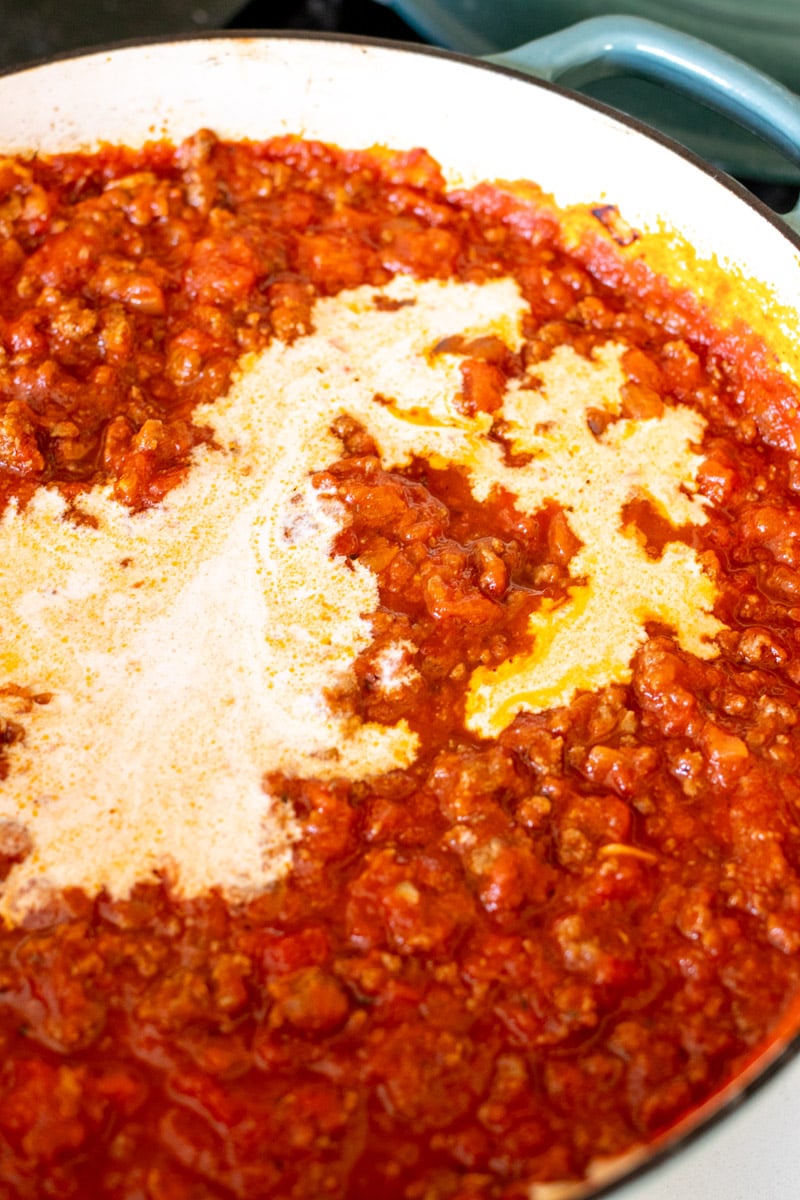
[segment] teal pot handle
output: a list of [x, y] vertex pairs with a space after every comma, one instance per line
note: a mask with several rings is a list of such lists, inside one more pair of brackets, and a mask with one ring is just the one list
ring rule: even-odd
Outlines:
[[[602, 78], [621, 74], [638, 75], [681, 92], [719, 112], [767, 142], [794, 163], [800, 165], [800, 97], [764, 73], [704, 41], [643, 18], [616, 16], [592, 18], [505, 52], [486, 57], [487, 62], [521, 70], [538, 78], [576, 88]], [[800, 202], [792, 212], [782, 218], [795, 232], [800, 232]]]

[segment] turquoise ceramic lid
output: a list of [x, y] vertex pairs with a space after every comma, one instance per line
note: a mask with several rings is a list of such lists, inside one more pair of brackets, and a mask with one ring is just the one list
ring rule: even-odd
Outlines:
[[[696, 37], [728, 51], [800, 93], [800, 0], [643, 0], [493, 0], [384, 0], [430, 42], [469, 54], [490, 55], [560, 30], [578, 21], [611, 13], [646, 17]], [[677, 139], [706, 159], [741, 177], [800, 183], [800, 171], [763, 142], [702, 105], [651, 82], [636, 78], [611, 78], [594, 81], [580, 90], [633, 115]]]

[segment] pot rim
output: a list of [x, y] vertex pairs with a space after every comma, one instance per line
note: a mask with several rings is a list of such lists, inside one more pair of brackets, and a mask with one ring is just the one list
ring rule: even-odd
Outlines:
[[560, 96], [614, 120], [678, 155], [744, 202], [800, 250], [800, 230], [796, 231], [773, 210], [735, 178], [668, 135], [639, 119], [597, 99], [551, 81], [538, 78], [517, 68], [436, 46], [372, 36], [325, 31], [254, 29], [231, 30], [215, 29], [151, 35], [141, 38], [130, 38], [73, 49], [0, 68], [0, 78], [47, 66], [52, 63], [103, 55], [152, 46], [209, 41], [232, 42], [271, 40], [347, 44], [437, 58], [509, 77]]

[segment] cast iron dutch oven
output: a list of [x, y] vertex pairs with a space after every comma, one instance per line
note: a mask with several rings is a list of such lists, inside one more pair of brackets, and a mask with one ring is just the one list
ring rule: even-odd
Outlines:
[[[638, 252], [678, 283], [692, 283], [724, 324], [743, 313], [800, 382], [800, 238], [786, 221], [774, 215], [731, 180], [642, 126], [541, 79], [574, 83], [625, 67], [688, 91], [738, 119], [796, 162], [800, 161], [800, 103], [789, 91], [721, 52], [644, 20], [600, 18], [483, 63], [438, 50], [363, 40], [275, 35], [219, 35], [114, 47], [34, 66], [0, 77], [0, 150], [49, 152], [92, 147], [103, 141], [137, 144], [163, 135], [177, 141], [205, 126], [228, 138], [257, 138], [293, 132], [351, 148], [382, 144], [402, 148], [424, 146], [442, 163], [448, 181], [458, 186], [492, 179], [535, 180], [561, 204], [614, 204], [641, 235]], [[632, 1200], [631, 1179], [731, 1108], [792, 1053], [797, 1039], [789, 1019], [743, 1078], [651, 1149], [622, 1163], [613, 1179], [596, 1180], [588, 1187], [592, 1195], [621, 1187]]]

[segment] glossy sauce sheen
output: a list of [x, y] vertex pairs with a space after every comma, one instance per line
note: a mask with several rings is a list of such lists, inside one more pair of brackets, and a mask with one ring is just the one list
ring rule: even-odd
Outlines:
[[[169, 876], [117, 891], [65, 890], [27, 908], [0, 933], [0, 1196], [191, 1200], [274, 1197], [410, 1200], [521, 1200], [536, 1182], [582, 1178], [593, 1164], [656, 1136], [743, 1069], [791, 1005], [800, 984], [800, 868], [797, 625], [800, 615], [800, 522], [796, 395], [754, 339], [717, 332], [688, 298], [614, 262], [605, 235], [566, 252], [551, 207], [492, 186], [446, 196], [437, 167], [424, 153], [347, 153], [290, 139], [229, 147], [203, 132], [183, 145], [0, 165], [0, 502], [23, 523], [49, 487], [64, 521], [97, 532], [91, 488], [133, 514], [167, 511], [200, 463], [227, 452], [199, 407], [223, 401], [241, 356], [311, 336], [317, 302], [368, 287], [374, 311], [400, 311], [417, 293], [394, 291], [393, 276], [482, 286], [510, 278], [526, 306], [519, 335], [452, 336], [429, 350], [458, 367], [452, 421], [481, 427], [509, 478], [543, 461], [568, 422], [514, 423], [546, 390], [559, 364], [618, 362], [615, 392], [585, 410], [587, 461], [628, 434], [642, 438], [659, 421], [685, 421], [680, 484], [669, 494], [640, 482], [624, 500], [569, 498], [495, 484], [482, 495], [468, 455], [397, 455], [381, 440], [382, 418], [331, 408], [331, 453], [306, 483], [337, 517], [330, 550], [337, 569], [370, 572], [377, 594], [366, 641], [326, 702], [344, 723], [409, 729], [417, 748], [410, 765], [367, 776], [273, 770], [262, 783], [294, 831], [288, 873], [238, 904], [217, 889], [187, 897]], [[600, 569], [591, 539], [607, 502], [610, 535], [644, 552], [642, 577], [657, 579], [665, 562], [694, 572], [701, 626], [690, 630], [669, 604], [644, 606], [630, 658], [585, 689], [530, 692], [487, 729], [475, 689], [540, 653], [557, 620], [577, 619]], [[17, 681], [0, 690], [0, 795], [8, 794], [37, 713], [60, 701]], [[37, 850], [24, 819], [0, 824], [2, 876], [10, 882]], [[391, 416], [397, 397], [375, 395], [368, 403]], [[192, 762], [191, 734], [173, 752]], [[12, 640], [0, 615], [0, 656]]]

